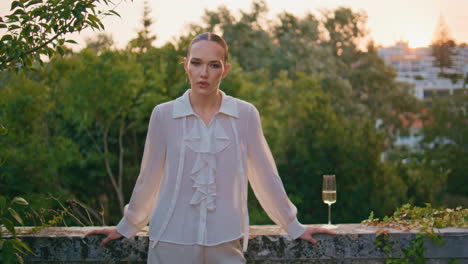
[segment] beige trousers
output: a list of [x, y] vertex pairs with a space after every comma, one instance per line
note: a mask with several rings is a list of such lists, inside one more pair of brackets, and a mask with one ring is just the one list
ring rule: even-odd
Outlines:
[[190, 245], [185, 245], [159, 241], [154, 248], [149, 247], [147, 264], [245, 264], [246, 260], [243, 254], [242, 248], [240, 240], [235, 240], [212, 246]]

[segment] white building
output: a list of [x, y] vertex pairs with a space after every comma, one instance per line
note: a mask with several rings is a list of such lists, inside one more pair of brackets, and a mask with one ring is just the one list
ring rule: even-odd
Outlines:
[[[460, 79], [457, 83], [453, 83], [448, 79], [439, 77], [440, 68], [432, 66], [435, 59], [431, 54], [431, 49], [427, 47], [413, 49], [408, 47], [408, 42], [398, 42], [393, 46], [380, 48], [378, 51], [379, 56], [383, 58], [386, 63], [394, 67], [397, 74], [397, 81], [407, 82], [414, 85], [414, 93], [417, 98], [422, 99], [429, 98], [434, 94], [440, 96], [448, 94], [454, 94], [454, 90], [463, 89], [464, 81]], [[468, 46], [456, 46], [455, 51], [456, 55], [452, 56], [453, 64], [452, 69], [447, 69], [446, 72], [464, 75], [468, 74]]]

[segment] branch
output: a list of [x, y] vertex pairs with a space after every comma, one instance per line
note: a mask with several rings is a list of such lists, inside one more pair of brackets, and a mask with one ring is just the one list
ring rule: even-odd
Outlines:
[[96, 219], [100, 219], [101, 218], [101, 214], [97, 212], [93, 209], [85, 204], [79, 201], [75, 198], [72, 199], [68, 201], [78, 204], [80, 206], [85, 209], [85, 210], [88, 215], [88, 217], [92, 223], [92, 220], [90, 216], [89, 215], [90, 212]]
[[104, 160], [106, 168], [106, 170], [110, 178], [112, 184], [115, 190], [119, 189], [115, 180], [115, 177], [110, 166], [110, 164], [108, 158], [108, 152], [109, 154], [107, 139], [109, 129], [107, 126], [102, 133], [103, 138], [104, 152]]
[[108, 147], [107, 138], [109, 130], [110, 124], [113, 122], [111, 121], [115, 118], [111, 118], [104, 130], [103, 133], [104, 154], [104, 158], [106, 169], [117, 196], [121, 212], [123, 215], [124, 200], [122, 190], [121, 191], [122, 186], [117, 184], [114, 174], [112, 172], [108, 158], [109, 151]]
[[119, 186], [122, 186], [123, 170], [124, 149], [123, 144], [123, 136], [125, 133], [125, 125], [123, 120], [121, 120], [121, 126], [120, 124], [118, 143], [119, 141], [119, 169], [118, 182]]
[[96, 148], [99, 153], [103, 154], [103, 152], [99, 147], [99, 145], [95, 139], [91, 134], [87, 128], [85, 128], [85, 130], [88, 135], [93, 142]]
[[49, 193], [50, 198], [58, 202], [61, 207], [63, 208], [64, 212], [71, 216], [71, 217], [75, 219], [75, 221], [76, 221], [83, 226], [87, 226], [83, 223], [74, 215], [56, 198], [50, 194]]
[[[56, 35], [42, 44], [31, 49], [23, 53], [21, 56], [29, 55], [45, 47], [51, 43], [55, 40], [61, 35], [68, 33], [66, 29], [70, 26], [76, 21], [76, 17], [73, 17], [69, 23], [65, 25], [63, 30], [59, 31]], [[6, 64], [10, 63], [13, 61], [17, 60], [21, 57], [19, 56], [13, 56], [5, 61], [5, 65], [4, 67], [7, 68], [13, 67], [11, 66]], [[122, 0], [118, 2], [120, 3], [114, 4], [113, 8], [109, 9], [109, 11], [113, 11], [112, 14], [118, 15], [115, 11], [115, 9], [125, 0]], [[99, 18], [99, 20], [103, 19], [105, 16], [111, 14], [108, 12], [103, 12]], [[86, 24], [81, 27], [80, 31], [89, 27], [90, 26]], [[39, 34], [39, 31], [34, 33]], [[93, 2], [95, 1], [91, 1], [91, 3]]]
[[[23, 55], [28, 55], [46, 46], [56, 39], [56, 38], [65, 33], [67, 32], [63, 30], [59, 32], [55, 35], [55, 36], [44, 43], [40, 45], [25, 52]], [[9, 59], [7, 59], [5, 63], [9, 63], [10, 62], [18, 59], [19, 57], [20, 56], [16, 56]], [[74, 18], [64, 27], [66, 27], [70, 26], [73, 21], [77, 19], [75, 18]], [[82, 28], [86, 28], [86, 26]]]

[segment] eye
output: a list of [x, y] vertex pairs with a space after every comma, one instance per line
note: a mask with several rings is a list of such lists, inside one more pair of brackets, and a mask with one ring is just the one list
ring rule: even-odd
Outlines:
[[221, 64], [215, 63], [210, 65], [212, 66], [210, 67], [217, 69], [221, 68]]
[[191, 63], [190, 61], [191, 65], [197, 66], [201, 64], [200, 62], [196, 61], [191, 61]]

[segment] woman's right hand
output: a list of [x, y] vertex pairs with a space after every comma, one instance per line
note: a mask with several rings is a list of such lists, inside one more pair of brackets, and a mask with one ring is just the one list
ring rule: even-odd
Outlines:
[[121, 238], [123, 235], [118, 232], [116, 227], [109, 227], [107, 228], [97, 229], [86, 233], [85, 236], [87, 236], [95, 234], [102, 234], [108, 236], [104, 239], [103, 239], [100, 245], [103, 246], [104, 246], [109, 242], [113, 240]]

